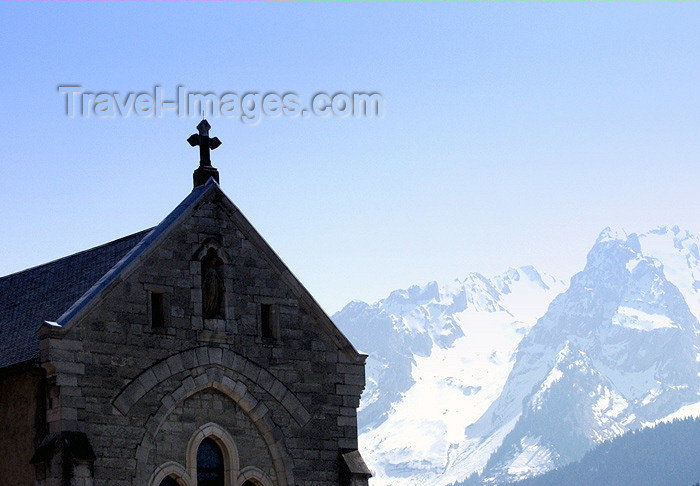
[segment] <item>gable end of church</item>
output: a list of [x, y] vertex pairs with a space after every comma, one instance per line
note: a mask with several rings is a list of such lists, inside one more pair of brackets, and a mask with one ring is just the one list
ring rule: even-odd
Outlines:
[[[55, 304], [52, 313], [37, 323], [36, 357], [0, 370], [0, 389], [14, 390], [0, 406], [3, 417], [19, 415], [18, 400], [30, 401], [31, 412], [18, 418], [17, 432], [0, 439], [0, 451], [16, 449], [13, 465], [0, 472], [18, 479], [14, 484], [62, 485], [215, 486], [279, 486], [366, 485], [371, 475], [357, 449], [357, 409], [365, 382], [364, 367], [366, 356], [357, 351], [221, 189], [215, 178], [200, 184], [159, 226], [134, 238], [107, 270], [99, 269], [91, 283], [84, 283], [80, 294]], [[70, 268], [75, 273], [89, 275], [88, 268]], [[86, 265], [90, 258], [74, 259]]]

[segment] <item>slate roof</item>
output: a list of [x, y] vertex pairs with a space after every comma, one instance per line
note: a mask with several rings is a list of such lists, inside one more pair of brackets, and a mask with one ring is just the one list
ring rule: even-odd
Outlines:
[[44, 321], [55, 321], [90, 289], [131, 250], [150, 233], [151, 228], [46, 264], [0, 278], [0, 369], [39, 358], [39, 343], [36, 331]]

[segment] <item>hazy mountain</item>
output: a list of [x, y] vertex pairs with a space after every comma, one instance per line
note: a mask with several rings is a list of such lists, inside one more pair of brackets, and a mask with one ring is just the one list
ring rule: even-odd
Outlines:
[[427, 484], [451, 476], [450, 453], [465, 440], [465, 427], [476, 421], [499, 395], [513, 365], [513, 355], [520, 341], [544, 312], [552, 298], [565, 289], [564, 283], [546, 275], [541, 275], [531, 267], [522, 267], [490, 279], [478, 274], [440, 286], [435, 282], [392, 292], [387, 298], [373, 305], [357, 302], [349, 304], [333, 317], [359, 349], [371, 355], [367, 363], [367, 387], [363, 397], [359, 419], [363, 446], [377, 475], [372, 484], [395, 484], [398, 477], [402, 483]]
[[373, 484], [450, 484], [478, 471], [488, 484], [501, 484], [537, 474], [581, 458], [585, 452], [600, 442], [673, 415], [700, 411], [699, 345], [700, 269], [697, 238], [675, 227], [664, 227], [641, 235], [603, 230], [589, 254], [585, 268], [572, 278], [569, 286], [530, 267], [509, 270], [503, 275], [489, 279], [477, 274], [441, 287], [436, 282], [395, 292], [377, 304], [351, 303], [333, 318], [361, 350], [370, 354], [367, 366], [368, 383], [360, 411], [361, 445], [376, 475]]

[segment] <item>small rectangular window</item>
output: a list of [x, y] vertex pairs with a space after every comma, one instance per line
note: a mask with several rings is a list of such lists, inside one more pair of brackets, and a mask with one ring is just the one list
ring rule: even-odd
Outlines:
[[261, 320], [261, 333], [262, 337], [267, 338], [274, 338], [273, 326], [272, 317], [272, 304], [261, 304], [260, 314]]
[[165, 327], [165, 319], [163, 299], [163, 293], [151, 292], [151, 324], [153, 328], [161, 328]]

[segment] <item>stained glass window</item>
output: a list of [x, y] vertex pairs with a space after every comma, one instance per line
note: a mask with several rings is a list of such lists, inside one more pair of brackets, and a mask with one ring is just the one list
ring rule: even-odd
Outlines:
[[205, 438], [200, 444], [197, 453], [197, 486], [224, 486], [224, 464], [222, 451], [216, 443], [211, 438]]

